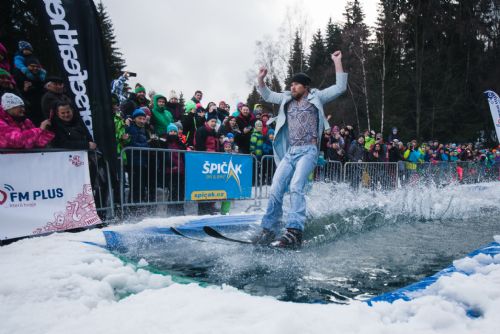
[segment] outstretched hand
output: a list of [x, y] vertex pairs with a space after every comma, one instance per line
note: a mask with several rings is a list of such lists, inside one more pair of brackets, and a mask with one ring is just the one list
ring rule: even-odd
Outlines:
[[342, 55], [341, 51], [335, 51], [331, 56], [331, 57], [334, 62], [339, 61], [341, 61], [342, 57]]
[[343, 72], [342, 59], [342, 54], [340, 50], [336, 51], [331, 55], [331, 57], [334, 63], [335, 69], [335, 70], [337, 73], [341, 73]]
[[266, 76], [268, 72], [268, 71], [265, 67], [261, 67], [259, 70], [258, 77], [259, 80], [263, 80]]

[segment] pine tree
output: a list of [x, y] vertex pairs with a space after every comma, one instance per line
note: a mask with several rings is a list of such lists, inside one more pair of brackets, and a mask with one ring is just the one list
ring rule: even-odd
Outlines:
[[364, 105], [368, 129], [371, 129], [368, 92], [368, 73], [367, 69], [368, 43], [369, 30], [364, 22], [364, 15], [358, 0], [352, 0], [347, 2], [345, 14], [346, 21], [342, 33], [342, 39], [347, 52], [344, 55], [344, 66], [347, 72], [350, 73], [349, 78], [350, 91], [354, 103], [354, 107], [357, 108], [356, 105]]
[[261, 97], [256, 88], [256, 86], [253, 86], [252, 92], [249, 95], [247, 99], [246, 104], [251, 108], [253, 108], [255, 104], [257, 104], [261, 102]]
[[330, 18], [326, 28], [325, 44], [326, 52], [329, 56], [330, 55], [334, 52], [341, 49], [342, 43], [342, 31], [339, 25], [333, 23], [331, 18]]
[[179, 95], [179, 104], [182, 106], [184, 106], [185, 102], [185, 100], [183, 92], [181, 91]]
[[277, 76], [273, 75], [270, 82], [270, 86], [271, 90], [275, 91], [276, 92], [282, 92], [282, 87], [280, 82]]
[[125, 60], [123, 59], [123, 55], [116, 46], [116, 35], [115, 37], [112, 21], [107, 12], [101, 0], [97, 6], [97, 18], [100, 25], [102, 35], [104, 52], [106, 58], [106, 62], [108, 66], [108, 78], [113, 79], [119, 77], [121, 73], [125, 66]]
[[324, 45], [325, 43], [326, 63], [324, 77], [324, 81], [321, 87], [327, 87], [333, 85], [335, 82], [335, 70], [333, 64], [332, 66], [330, 55], [336, 51], [341, 50], [343, 46], [342, 37], [342, 30], [340, 26], [333, 23], [331, 18], [330, 18], [326, 28], [325, 39]]
[[290, 81], [294, 74], [301, 72], [307, 72], [307, 66], [306, 57], [303, 48], [303, 44], [302, 40], [298, 31], [296, 31], [294, 41], [290, 55], [288, 67], [288, 73], [287, 77], [285, 81], [286, 87], [290, 87], [291, 81]]
[[330, 61], [329, 63], [323, 38], [320, 29], [314, 36], [310, 48], [310, 53], [308, 61], [309, 69], [309, 75], [312, 80], [312, 87], [322, 88], [325, 83], [326, 75], [326, 68], [330, 65]]

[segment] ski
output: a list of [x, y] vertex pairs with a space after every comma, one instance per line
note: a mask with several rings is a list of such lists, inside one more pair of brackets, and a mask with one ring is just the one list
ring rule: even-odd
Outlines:
[[170, 230], [175, 234], [182, 237], [192, 240], [202, 242], [206, 242], [206, 240], [201, 239], [192, 237], [184, 234], [185, 233], [180, 232], [177, 228], [173, 227], [170, 227]]
[[284, 253], [285, 251], [286, 250], [282, 249], [269, 245], [259, 245], [255, 244], [248, 240], [244, 240], [232, 238], [224, 235], [213, 228], [209, 226], [204, 226], [203, 229], [206, 234], [214, 238], [230, 242], [241, 244], [251, 245], [255, 247], [256, 250], [265, 250], [265, 249], [280, 253]]
[[236, 239], [229, 237], [226, 236], [209, 226], [203, 226], [203, 231], [208, 235], [215, 238], [227, 241], [232, 242], [243, 244], [253, 244], [251, 241], [245, 240]]

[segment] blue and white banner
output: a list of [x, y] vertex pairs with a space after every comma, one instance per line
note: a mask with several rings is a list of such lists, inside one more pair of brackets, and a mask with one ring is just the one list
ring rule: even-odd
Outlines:
[[73, 152], [53, 152], [10, 154], [0, 154], [0, 165], [2, 169], [0, 176], [0, 240], [8, 239], [90, 226], [101, 223], [100, 219], [97, 215], [90, 181], [88, 156], [86, 151], [77, 151]]
[[200, 201], [226, 199], [237, 199], [250, 198], [252, 190], [253, 164], [253, 160], [251, 156], [219, 153], [200, 153], [190, 152], [186, 154], [186, 200], [195, 201]]
[[499, 96], [493, 91], [489, 90], [484, 93], [487, 95], [491, 113], [492, 115], [498, 141], [499, 141], [500, 144], [500, 100]]

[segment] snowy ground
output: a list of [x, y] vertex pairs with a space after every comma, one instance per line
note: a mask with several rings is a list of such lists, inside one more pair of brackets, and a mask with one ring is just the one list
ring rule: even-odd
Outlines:
[[[280, 302], [272, 298], [251, 296], [230, 287], [204, 287], [174, 283], [170, 277], [158, 275], [122, 262], [104, 249], [80, 242], [85, 241], [104, 243], [101, 229], [74, 234], [60, 234], [16, 242], [0, 249], [0, 333], [121, 333], [326, 333], [497, 333], [500, 304], [500, 254], [494, 257], [483, 255], [455, 261], [457, 267], [470, 275], [458, 273], [441, 278], [410, 302], [377, 303], [372, 307], [360, 302], [354, 302], [349, 305], [317, 305]], [[464, 214], [460, 209], [463, 203], [454, 207], [436, 193], [437, 206], [417, 214]], [[139, 226], [160, 226], [177, 225], [187, 221], [189, 217], [166, 219], [146, 219]], [[123, 225], [110, 228], [120, 231], [139, 227], [138, 225]], [[482, 315], [474, 320], [465, 314], [471, 308]], [[392, 205], [390, 200], [378, 199], [374, 206]], [[487, 187], [486, 192], [498, 197], [499, 188], [497, 183], [493, 190]], [[488, 201], [482, 196], [473, 196], [470, 201]], [[415, 202], [412, 194], [406, 201]], [[318, 214], [321, 210], [316, 207], [313, 213]], [[453, 195], [454, 190], [446, 190]], [[500, 235], [495, 238], [500, 243]]]

